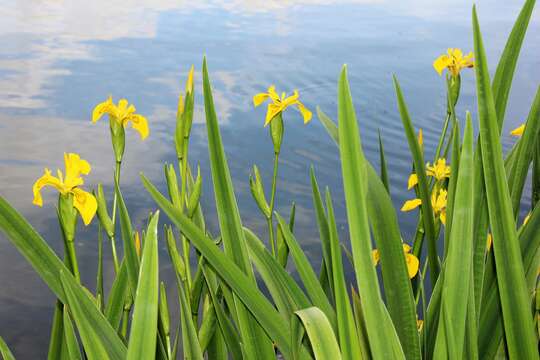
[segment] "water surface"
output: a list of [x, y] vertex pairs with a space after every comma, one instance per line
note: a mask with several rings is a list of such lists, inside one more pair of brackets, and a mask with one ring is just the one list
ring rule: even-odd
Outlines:
[[[129, 129], [121, 184], [133, 219], [139, 230], [155, 206], [138, 180], [141, 170], [164, 190], [162, 163], [176, 161], [172, 136], [177, 98], [191, 64], [195, 64], [197, 100], [191, 152], [192, 163], [200, 163], [205, 183], [202, 203], [212, 230], [217, 232], [207, 151], [201, 92], [200, 66], [203, 54], [207, 55], [220, 126], [244, 223], [265, 237], [264, 224], [248, 190], [249, 167], [257, 163], [268, 185], [272, 164], [272, 146], [263, 123], [265, 109], [254, 109], [250, 98], [273, 83], [281, 91], [299, 90], [304, 104], [314, 111], [317, 104], [332, 117], [336, 117], [336, 82], [342, 64], [347, 63], [366, 156], [378, 167], [377, 130], [381, 131], [386, 148], [393, 196], [396, 208], [411, 195], [405, 185], [411, 164], [396, 107], [391, 75], [398, 75], [416, 127], [423, 127], [427, 154], [432, 154], [445, 111], [445, 83], [432, 69], [432, 61], [448, 47], [460, 47], [467, 52], [473, 49], [469, 1], [441, 1], [408, 0], [394, 4], [389, 1], [217, 1], [205, 3], [160, 0], [148, 5], [136, 0], [122, 2], [94, 1], [0, 1], [0, 194], [9, 200], [60, 254], [62, 247], [54, 209], [56, 193], [45, 190], [44, 208], [33, 207], [31, 187], [45, 167], [62, 167], [62, 152], [78, 152], [94, 166], [86, 182], [90, 188], [101, 182], [111, 195], [113, 161], [107, 122], [89, 123], [93, 106], [111, 94], [116, 99], [124, 96], [149, 118], [151, 135], [144, 143]], [[342, 238], [346, 242], [345, 220], [338, 151], [316, 118], [305, 127], [295, 110], [285, 112], [286, 129], [279, 174], [278, 210], [287, 216], [291, 199], [297, 203], [296, 233], [315, 265], [319, 266], [320, 250], [311, 202], [308, 170], [313, 164], [321, 186], [329, 186], [333, 194]], [[4, 235], [0, 235], [0, 333], [19, 358], [45, 358], [54, 302], [53, 295]], [[506, 133], [524, 120], [540, 80], [540, 13], [535, 11], [517, 69], [506, 118], [503, 141], [506, 150], [514, 142]], [[493, 71], [521, 2], [495, 1], [477, 2], [491, 72]], [[94, 288], [97, 255], [96, 222], [79, 231], [77, 243], [84, 282]], [[461, 120], [466, 109], [476, 114], [473, 71], [463, 72], [463, 89], [458, 109]], [[412, 236], [414, 215], [399, 215], [405, 238]], [[169, 263], [162, 243], [162, 277], [172, 283]], [[107, 280], [112, 276], [111, 258], [106, 254]]]

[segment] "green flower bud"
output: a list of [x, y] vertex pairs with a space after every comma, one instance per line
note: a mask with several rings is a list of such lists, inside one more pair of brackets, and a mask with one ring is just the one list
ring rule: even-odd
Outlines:
[[60, 194], [58, 204], [58, 214], [62, 230], [66, 241], [74, 241], [77, 221], [78, 212], [73, 205], [73, 195], [69, 193], [67, 194]]
[[252, 195], [259, 208], [266, 218], [270, 218], [271, 214], [270, 207], [265, 197], [264, 187], [263, 186], [259, 171], [257, 166], [253, 166], [253, 176], [250, 175], [250, 187]]
[[102, 226], [106, 232], [109, 237], [114, 237], [115, 230], [111, 219], [108, 213], [106, 201], [103, 190], [102, 185], [98, 183], [97, 194], [94, 190], [94, 196], [96, 197], [98, 206], [97, 211], [98, 217]]
[[274, 147], [274, 151], [276, 155], [280, 153], [280, 150], [283, 138], [284, 128], [282, 116], [282, 111], [274, 117], [270, 123], [270, 133]]
[[176, 173], [173, 165], [171, 164], [167, 165], [167, 163], [164, 168], [168, 190], [171, 201], [176, 208], [181, 209], [181, 202]]
[[110, 117], [110, 129], [113, 148], [115, 155], [116, 162], [120, 163], [122, 161], [123, 155], [125, 148], [125, 133], [123, 125], [121, 124], [112, 117]]
[[189, 197], [187, 208], [188, 217], [192, 218], [199, 204], [202, 190], [202, 180], [200, 172], [200, 168], [198, 166], [197, 173], [197, 177], [191, 193]]

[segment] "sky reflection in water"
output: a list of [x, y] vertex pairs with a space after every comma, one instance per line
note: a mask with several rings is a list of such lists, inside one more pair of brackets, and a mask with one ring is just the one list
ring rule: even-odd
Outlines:
[[[360, 122], [364, 148], [369, 159], [377, 166], [377, 129], [381, 129], [386, 148], [395, 206], [410, 196], [405, 184], [411, 165], [395, 103], [390, 74], [398, 75], [416, 126], [424, 129], [427, 154], [432, 154], [445, 110], [444, 82], [431, 67], [432, 60], [449, 46], [472, 50], [469, 1], [446, 1], [436, 6], [424, 0], [403, 1], [396, 5], [386, 1], [319, 1], [279, 2], [215, 1], [204, 4], [162, 0], [149, 5], [133, 0], [119, 3], [100, 1], [71, 3], [62, 1], [0, 1], [0, 127], [0, 193], [22, 212], [59, 253], [62, 248], [54, 210], [56, 193], [45, 190], [43, 209], [32, 206], [31, 185], [46, 167], [62, 167], [62, 152], [78, 152], [94, 166], [86, 182], [90, 188], [102, 181], [109, 195], [111, 191], [113, 160], [107, 121], [90, 124], [91, 108], [110, 94], [115, 98], [126, 97], [150, 121], [151, 136], [143, 143], [135, 132], [129, 130], [121, 184], [134, 221], [139, 229], [155, 206], [140, 184], [138, 173], [142, 171], [163, 188], [162, 163], [176, 161], [172, 136], [177, 98], [190, 65], [195, 63], [197, 100], [191, 152], [192, 163], [200, 162], [204, 178], [203, 203], [211, 228], [216, 231], [201, 93], [200, 66], [203, 54], [207, 54], [218, 116], [241, 211], [246, 225], [264, 235], [264, 227], [248, 189], [249, 168], [256, 163], [269, 183], [273, 150], [266, 130], [262, 128], [265, 109], [254, 110], [250, 98], [274, 83], [279, 91], [299, 90], [303, 101], [313, 112], [317, 104], [334, 119], [336, 115], [336, 82], [341, 65], [347, 62], [353, 95]], [[280, 171], [278, 210], [287, 215], [290, 198], [297, 202], [297, 235], [317, 266], [319, 247], [311, 203], [308, 170], [314, 164], [321, 186], [329, 186], [333, 192], [341, 233], [346, 237], [338, 152], [316, 119], [306, 127], [294, 110], [285, 114], [286, 132]], [[0, 313], [1, 335], [22, 358], [43, 358], [46, 353], [54, 297], [2, 234], [0, 238]], [[540, 79], [540, 19], [535, 9], [516, 74], [506, 118], [504, 134], [524, 120]], [[520, 6], [519, 2], [478, 1], [478, 9], [492, 71]], [[93, 285], [97, 254], [96, 222], [87, 229], [80, 229], [78, 244], [84, 282]], [[459, 113], [462, 118], [466, 108], [476, 114], [473, 71], [464, 71]], [[399, 215], [406, 236], [410, 236], [412, 215]], [[170, 279], [168, 260], [162, 257], [163, 277]], [[506, 134], [503, 140], [506, 149], [513, 141]], [[111, 262], [107, 253], [106, 264], [110, 281]]]

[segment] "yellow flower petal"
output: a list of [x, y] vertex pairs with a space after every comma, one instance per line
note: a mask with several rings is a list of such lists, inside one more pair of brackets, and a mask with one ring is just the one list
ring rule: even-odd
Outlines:
[[405, 212], [410, 211], [416, 208], [421, 205], [422, 202], [421, 199], [414, 199], [412, 200], [407, 200], [404, 204], [401, 209], [401, 211]]
[[271, 98], [274, 103], [276, 103], [280, 102], [280, 98], [275, 89], [275, 86], [273, 85], [268, 88], [268, 94], [270, 98]]
[[131, 120], [132, 126], [133, 128], [139, 132], [142, 140], [143, 140], [149, 135], [149, 131], [147, 119], [143, 116], [138, 114], [133, 114], [127, 119], [126, 123]]
[[409, 253], [411, 250], [412, 249], [411, 246], [406, 243], [404, 243], [402, 244], [404, 253]]
[[63, 190], [63, 186], [62, 181], [58, 178], [51, 175], [51, 171], [46, 168], [43, 176], [36, 180], [33, 186], [33, 204], [41, 207], [43, 204], [41, 193], [41, 189], [46, 186], [51, 186], [55, 188], [60, 192], [64, 191]]
[[433, 66], [439, 75], [442, 75], [443, 70], [448, 67], [451, 63], [450, 57], [447, 55], [441, 55], [433, 62]]
[[267, 113], [264, 126], [267, 126], [275, 116], [281, 112], [282, 110], [281, 106], [277, 105], [272, 103], [268, 105]]
[[492, 234], [490, 233], [488, 233], [487, 237], [486, 246], [488, 252], [491, 248], [492, 244]]
[[418, 184], [418, 178], [416, 174], [414, 173], [413, 173], [409, 176], [408, 183], [408, 190], [412, 189], [412, 188]]
[[450, 176], [451, 170], [450, 166], [446, 166], [446, 159], [444, 158], [439, 158], [436, 163], [432, 166], [430, 166], [428, 162], [426, 169], [426, 175], [434, 177], [438, 180], [444, 180], [442, 179], [447, 178]]
[[312, 118], [312, 112], [305, 107], [301, 102], [297, 101], [297, 104], [296, 104], [303, 117], [304, 123], [305, 124], [307, 124]]
[[88, 225], [91, 221], [95, 214], [97, 209], [97, 201], [95, 197], [90, 193], [83, 190], [79, 188], [73, 188], [72, 192], [74, 196], [73, 199], [73, 205], [78, 211], [82, 218], [85, 225]]
[[291, 105], [297, 104], [299, 96], [299, 94], [297, 90], [294, 90], [293, 95], [289, 96], [290, 97], [285, 98], [285, 93], [282, 94], [282, 104], [281, 104], [283, 108], [284, 109]]
[[259, 106], [260, 105], [269, 98], [270, 95], [267, 93], [259, 93], [253, 97], [253, 102], [255, 107]]
[[91, 170], [90, 164], [85, 160], [81, 159], [79, 155], [75, 153], [64, 153], [64, 157], [66, 176], [64, 181], [65, 185], [72, 188], [83, 184], [83, 179], [79, 176], [89, 174]]
[[116, 108], [112, 101], [112, 97], [110, 95], [107, 100], [95, 106], [93, 110], [92, 117], [92, 122], [94, 123], [97, 121], [106, 113], [112, 116], [115, 116], [116, 112], [115, 113], [115, 108]]
[[413, 278], [418, 273], [419, 267], [419, 259], [415, 256], [412, 254], [406, 254], [406, 261], [409, 278]]
[[442, 224], [445, 225], [446, 225], [446, 210], [443, 210], [440, 214], [440, 219]]
[[525, 124], [523, 124], [518, 127], [510, 132], [511, 135], [519, 137], [522, 136], [523, 133], [525, 128]]
[[422, 331], [423, 327], [424, 321], [420, 319], [417, 319], [417, 328], [419, 332]]

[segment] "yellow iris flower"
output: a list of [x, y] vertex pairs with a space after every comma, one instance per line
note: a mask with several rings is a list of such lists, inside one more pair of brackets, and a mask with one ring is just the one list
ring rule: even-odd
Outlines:
[[[419, 262], [418, 258], [414, 255], [410, 253], [412, 248], [407, 244], [403, 242], [403, 249], [406, 260], [407, 267], [409, 278], [413, 278], [418, 272], [419, 268]], [[374, 249], [372, 252], [372, 260], [375, 267], [380, 260], [380, 254], [378, 249]]]
[[[436, 217], [438, 216], [443, 224], [446, 224], [446, 215], [447, 195], [447, 191], [444, 189], [440, 189], [437, 195], [434, 191], [431, 197], [431, 202], [434, 213]], [[421, 199], [416, 198], [411, 200], [407, 200], [402, 207], [400, 211], [406, 212], [415, 209], [422, 204]]]
[[65, 178], [60, 170], [57, 170], [57, 177], [53, 176], [50, 170], [45, 167], [44, 175], [37, 180], [33, 186], [33, 196], [34, 194], [33, 204], [41, 207], [43, 204], [41, 193], [41, 189], [46, 186], [51, 186], [57, 189], [62, 195], [73, 194], [73, 206], [78, 210], [86, 226], [90, 223], [97, 210], [97, 202], [95, 198], [92, 194], [81, 189], [80, 186], [85, 183], [81, 175], [88, 175], [91, 169], [90, 164], [86, 161], [81, 159], [79, 155], [74, 153], [64, 154], [65, 170]]
[[446, 159], [444, 158], [439, 158], [433, 166], [431, 166], [428, 162], [426, 169], [426, 175], [434, 177], [438, 180], [442, 180], [445, 178], [449, 178], [451, 170], [450, 166], [446, 166]]
[[518, 127], [510, 132], [510, 134], [514, 136], [521, 137], [523, 133], [525, 128], [525, 124], [523, 124]]
[[461, 49], [455, 48], [448, 48], [447, 53], [440, 56], [433, 62], [433, 66], [440, 76], [444, 70], [444, 69], [448, 69], [453, 76], [457, 78], [462, 68], [470, 68], [474, 67], [473, 54], [471, 51], [467, 56], [463, 56]]
[[110, 95], [107, 100], [99, 104], [94, 108], [92, 116], [92, 122], [95, 123], [105, 114], [109, 114], [110, 118], [117, 122], [125, 127], [131, 122], [133, 128], [139, 132], [142, 140], [143, 140], [148, 136], [149, 132], [147, 119], [143, 116], [135, 113], [137, 108], [132, 104], [130, 105], [126, 99], [120, 99], [117, 106], [114, 104]]
[[[408, 180], [408, 190], [412, 189], [418, 182], [418, 178], [416, 174], [415, 173], [411, 173]], [[423, 131], [421, 127], [418, 132], [418, 135], [417, 140], [421, 150], [423, 153]]]
[[296, 106], [302, 115], [303, 116], [304, 124], [308, 123], [312, 117], [312, 112], [307, 109], [298, 99], [299, 95], [296, 89], [293, 94], [287, 98], [285, 92], [282, 93], [281, 98], [277, 93], [274, 86], [270, 86], [267, 93], [259, 93], [253, 97], [253, 101], [255, 108], [270, 98], [272, 102], [268, 104], [268, 107], [264, 126], [268, 125], [274, 117], [290, 106]]

